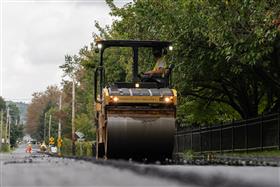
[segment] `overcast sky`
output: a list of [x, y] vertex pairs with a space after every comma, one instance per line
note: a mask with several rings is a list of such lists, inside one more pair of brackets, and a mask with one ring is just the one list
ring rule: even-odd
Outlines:
[[[113, 18], [109, 17], [109, 9], [103, 0], [82, 0], [78, 1], [64, 0], [60, 1], [42, 0], [33, 1], [17, 0], [2, 0], [2, 41], [2, 64], [1, 68], [2, 80], [2, 95], [6, 100], [22, 101], [26, 102], [30, 101], [34, 92], [44, 91], [48, 85], [59, 85], [62, 73], [59, 69], [59, 65], [63, 64], [65, 54], [76, 54], [82, 46], [89, 44], [92, 40], [92, 32], [95, 32], [94, 23], [95, 20], [99, 21], [102, 25], [111, 24]], [[121, 6], [130, 1], [125, 0], [116, 0], [117, 6]]]

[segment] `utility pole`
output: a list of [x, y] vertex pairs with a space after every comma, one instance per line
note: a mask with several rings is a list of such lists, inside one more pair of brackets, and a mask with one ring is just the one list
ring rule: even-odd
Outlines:
[[[61, 116], [59, 116], [58, 131], [58, 139], [60, 142], [61, 138]], [[59, 111], [61, 114], [62, 102], [62, 94], [60, 94], [59, 103]], [[58, 147], [58, 155], [62, 154], [61, 153], [61, 150], [59, 145]]]
[[[49, 124], [48, 133], [49, 141], [48, 142], [50, 143], [51, 132], [51, 125], [52, 115], [50, 115], [49, 118]], [[50, 145], [49, 143], [49, 147]]]
[[44, 116], [44, 131], [43, 142], [45, 142], [46, 134], [46, 123], [47, 113], [45, 113]]
[[11, 125], [11, 117], [9, 114], [8, 126], [9, 124], [8, 129], [8, 142], [10, 145], [10, 139]]
[[74, 74], [73, 72], [72, 79], [72, 154], [75, 155], [75, 81]]
[[4, 141], [6, 145], [7, 142], [8, 134], [8, 130], [9, 116], [9, 107], [7, 107], [6, 120], [5, 133]]
[[0, 151], [2, 147], [2, 143], [3, 131], [3, 109], [1, 109], [1, 118], [0, 131], [1, 131], [0, 134]]

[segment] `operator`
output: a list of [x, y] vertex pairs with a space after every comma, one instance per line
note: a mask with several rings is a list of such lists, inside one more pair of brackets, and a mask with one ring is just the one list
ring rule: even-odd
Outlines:
[[40, 150], [44, 152], [45, 151], [47, 150], [47, 147], [44, 141], [43, 142], [40, 146]]
[[144, 73], [144, 77], [154, 77], [152, 76], [160, 77], [164, 77], [165, 72], [165, 68], [166, 64], [162, 55], [162, 49], [160, 48], [153, 48], [153, 54], [156, 60], [156, 63], [152, 71], [149, 71]]

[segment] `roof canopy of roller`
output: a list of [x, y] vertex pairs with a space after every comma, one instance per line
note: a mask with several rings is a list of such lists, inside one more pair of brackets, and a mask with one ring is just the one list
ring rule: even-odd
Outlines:
[[97, 40], [96, 43], [96, 45], [101, 44], [103, 49], [105, 48], [112, 47], [150, 47], [155, 48], [153, 47], [160, 48], [166, 48], [170, 46], [171, 44], [171, 42], [166, 41], [148, 40], [140, 40], [142, 41], [136, 40]]
[[[152, 48], [152, 50], [161, 50], [163, 56], [167, 54], [167, 47], [171, 52], [173, 48], [171, 45], [171, 42], [167, 41], [149, 40], [107, 40], [95, 39], [95, 44], [97, 48], [95, 48], [95, 52], [100, 53], [100, 56], [99, 65], [96, 70], [95, 75], [95, 85], [97, 85], [97, 76], [99, 76], [100, 77], [99, 82], [100, 80], [99, 90], [103, 90], [102, 89], [105, 85], [104, 86], [105, 80], [105, 73], [103, 65], [104, 65], [104, 60], [103, 56], [104, 52], [107, 48], [114, 47], [131, 47], [132, 49], [132, 55], [133, 59], [132, 68], [132, 81], [130, 82], [134, 83], [139, 82], [138, 69], [138, 54], [139, 48]], [[97, 88], [95, 88], [95, 96], [97, 92]]]

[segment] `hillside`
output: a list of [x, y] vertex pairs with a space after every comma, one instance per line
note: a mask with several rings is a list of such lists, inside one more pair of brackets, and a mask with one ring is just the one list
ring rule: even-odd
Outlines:
[[21, 123], [25, 124], [26, 122], [26, 117], [28, 104], [21, 102], [15, 102], [16, 106], [18, 107], [20, 111], [20, 115]]
[[21, 123], [25, 124], [26, 122], [26, 117], [28, 104], [27, 104], [23, 102], [19, 102], [7, 101], [7, 103], [12, 103], [17, 104], [15, 105], [19, 108], [20, 114], [20, 123], [23, 124]]

